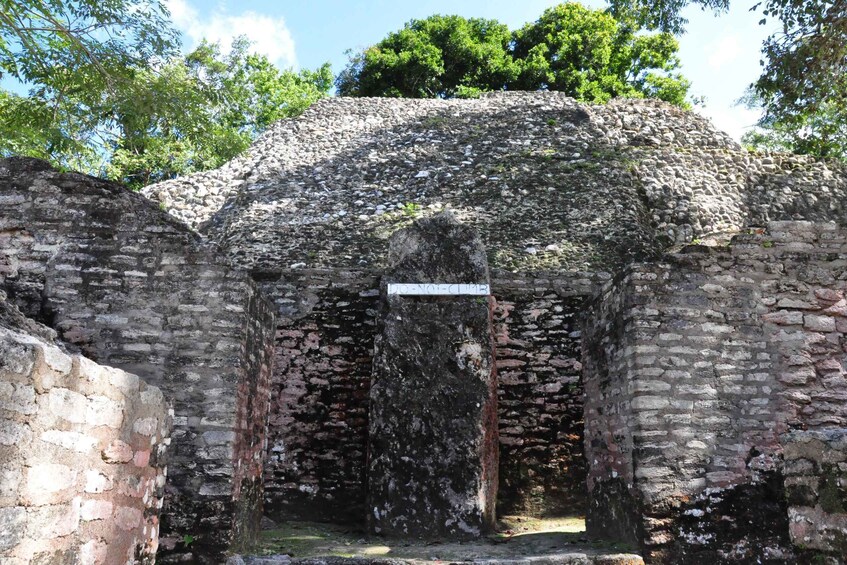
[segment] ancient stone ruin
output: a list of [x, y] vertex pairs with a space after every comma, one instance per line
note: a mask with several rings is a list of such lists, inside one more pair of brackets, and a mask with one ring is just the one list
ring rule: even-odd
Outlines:
[[554, 93], [503, 93], [474, 100], [330, 99], [272, 127], [243, 155], [219, 169], [148, 187], [138, 194], [104, 181], [19, 158], [0, 160], [0, 557], [2, 563], [248, 562], [263, 523], [326, 522], [365, 528], [381, 540], [468, 540], [492, 533], [496, 516], [586, 516], [588, 546], [498, 560], [603, 563], [844, 562], [847, 541], [847, 171], [843, 166], [799, 156], [749, 153], [696, 115], [653, 101], [620, 100], [589, 107]]
[[158, 546], [158, 514], [165, 484], [165, 451], [169, 442], [170, 418], [161, 390], [141, 382], [136, 375], [99, 365], [79, 355], [69, 355], [53, 344], [55, 333], [24, 318], [14, 307], [0, 303], [0, 344], [3, 423], [0, 432], [0, 447], [3, 457], [0, 521], [0, 550], [4, 563], [70, 562], [153, 562]]

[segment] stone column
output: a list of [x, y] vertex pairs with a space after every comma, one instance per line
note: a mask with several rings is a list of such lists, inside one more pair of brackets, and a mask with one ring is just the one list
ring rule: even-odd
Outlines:
[[486, 532], [494, 526], [497, 482], [498, 450], [495, 370], [490, 296], [449, 295], [443, 296], [388, 295], [389, 283], [489, 284], [486, 253], [476, 231], [460, 224], [447, 213], [420, 221], [394, 235], [390, 241], [388, 273], [383, 277], [380, 326], [376, 342], [370, 398], [368, 523], [372, 532], [392, 536], [432, 538], [473, 538]]

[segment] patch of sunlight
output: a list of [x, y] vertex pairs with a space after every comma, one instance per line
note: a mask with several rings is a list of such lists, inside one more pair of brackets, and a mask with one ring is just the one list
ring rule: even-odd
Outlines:
[[585, 518], [581, 516], [575, 516], [548, 518], [522, 516], [517, 515], [500, 516], [499, 523], [499, 535], [509, 537], [542, 533], [585, 533]]
[[363, 549], [361, 553], [364, 555], [384, 555], [388, 554], [392, 549], [388, 546], [370, 546]]

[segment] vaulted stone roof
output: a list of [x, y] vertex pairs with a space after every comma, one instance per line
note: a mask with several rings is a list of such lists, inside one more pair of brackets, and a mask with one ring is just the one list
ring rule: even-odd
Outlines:
[[237, 265], [251, 270], [275, 271], [292, 267], [382, 267], [390, 234], [416, 217], [448, 209], [481, 232], [493, 270], [530, 271], [608, 270], [635, 259], [651, 257], [673, 245], [774, 220], [797, 219], [844, 221], [847, 216], [847, 174], [843, 166], [798, 156], [751, 154], [695, 113], [651, 100], [616, 100], [606, 105], [583, 105], [557, 93], [497, 93], [474, 100], [329, 99], [319, 102], [298, 118], [278, 122], [244, 154], [219, 169], [149, 186], [144, 193], [223, 247]]

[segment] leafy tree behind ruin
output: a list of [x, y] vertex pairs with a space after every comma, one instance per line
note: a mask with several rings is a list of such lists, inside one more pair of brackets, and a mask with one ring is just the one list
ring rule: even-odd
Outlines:
[[226, 57], [220, 54], [217, 45], [204, 43], [185, 57], [174, 59], [159, 71], [142, 70], [124, 92], [110, 101], [110, 120], [105, 126], [116, 125], [120, 133], [111, 143], [112, 151], [106, 170], [109, 177], [120, 180], [131, 186], [141, 186], [191, 172], [216, 168], [248, 148], [256, 136], [277, 120], [298, 115], [318, 99], [327, 95], [333, 81], [328, 63], [316, 71], [280, 71], [265, 56], [249, 54], [249, 41], [240, 38]]
[[[760, 123], [762, 130], [746, 136], [746, 140], [761, 147], [781, 148], [821, 156], [847, 158], [847, 0], [762, 0], [752, 7], [762, 15], [761, 24], [777, 19], [781, 28], [766, 39], [762, 49], [763, 63], [762, 74], [752, 85], [751, 98], [766, 111]], [[679, 12], [689, 3], [720, 12], [729, 8], [730, 0], [610, 0], [612, 12], [620, 17], [631, 17], [650, 28], [677, 33], [683, 32], [686, 21]]]
[[679, 72], [678, 43], [669, 33], [649, 34], [638, 34], [639, 28], [630, 21], [617, 20], [601, 10], [590, 10], [576, 3], [566, 3], [547, 9], [536, 22], [528, 24], [514, 33], [513, 54], [520, 67], [520, 76], [509, 87], [524, 90], [546, 89], [565, 92], [580, 100], [603, 103], [613, 97], [648, 97], [661, 99], [679, 105], [684, 105], [689, 83]]
[[684, 106], [689, 83], [679, 74], [678, 43], [669, 33], [639, 34], [639, 28], [631, 21], [618, 21], [602, 10], [590, 10], [576, 3], [567, 3], [546, 10], [538, 20], [510, 33], [504, 25], [492, 20], [468, 19], [457, 16], [434, 16], [421, 20], [413, 20], [375, 45], [352, 55], [349, 63], [335, 81], [339, 94], [355, 96], [443, 97], [468, 96], [484, 91], [508, 89], [532, 90], [545, 89], [562, 91], [583, 101], [603, 102], [615, 96], [654, 97]]
[[230, 53], [222, 56], [217, 46], [204, 43], [187, 56], [178, 55], [177, 32], [171, 27], [168, 12], [158, 0], [54, 0], [50, 2], [0, 0], [0, 73], [29, 87], [27, 96], [0, 90], [0, 155], [25, 155], [43, 158], [61, 166], [110, 177], [137, 186], [183, 174], [219, 166], [247, 148], [256, 135], [277, 119], [299, 114], [314, 101], [328, 94], [333, 81], [327, 64], [315, 71], [280, 71], [264, 57], [250, 54], [247, 40], [237, 40]]
[[0, 92], [0, 150], [4, 154], [21, 154], [51, 158], [60, 163], [90, 170], [93, 159], [91, 148], [97, 141], [94, 126], [101, 118], [97, 115], [103, 98], [117, 94], [131, 79], [135, 69], [146, 68], [174, 54], [178, 45], [176, 34], [169, 24], [167, 11], [158, 0], [66, 0], [40, 1], [0, 0], [0, 75], [17, 80], [31, 88], [26, 98], [9, 92]]
[[502, 88], [518, 77], [518, 67], [509, 51], [511, 34], [506, 26], [493, 20], [436, 15], [422, 20], [412, 20], [401, 30], [391, 33], [377, 45], [352, 56], [349, 64], [339, 75], [336, 83], [339, 94], [345, 96], [383, 96], [416, 98], [449, 97], [471, 95], [480, 91]]

